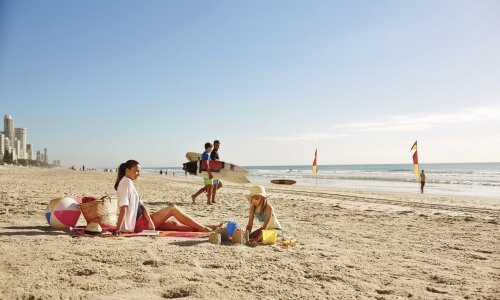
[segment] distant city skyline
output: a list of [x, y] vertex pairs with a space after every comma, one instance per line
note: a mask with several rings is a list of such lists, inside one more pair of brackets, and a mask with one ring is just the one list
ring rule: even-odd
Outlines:
[[[49, 165], [47, 148], [43, 148], [43, 155], [39, 150], [35, 152], [33, 144], [28, 143], [27, 128], [16, 128], [15, 125], [13, 116], [8, 114], [4, 116], [4, 128], [2, 132], [0, 132], [0, 162], [4, 161], [4, 157], [8, 152], [12, 157], [12, 161], [25, 160], [31, 160], [45, 163]], [[54, 160], [54, 165], [58, 165], [58, 161]]]
[[281, 165], [310, 165], [318, 148], [318, 165], [413, 163], [409, 148], [418, 139], [420, 163], [500, 162], [500, 140], [497, 132], [500, 127], [500, 34], [500, 1], [487, 0], [399, 1], [222, 1], [210, 2], [160, 1], [137, 2], [133, 1], [7, 1], [1, 1], [0, 58], [0, 109], [28, 129], [29, 143], [50, 149], [49, 156], [58, 158], [63, 165], [114, 168], [127, 159], [136, 159], [145, 167], [181, 166], [188, 151], [202, 152], [204, 143], [220, 139], [220, 159], [244, 166]]

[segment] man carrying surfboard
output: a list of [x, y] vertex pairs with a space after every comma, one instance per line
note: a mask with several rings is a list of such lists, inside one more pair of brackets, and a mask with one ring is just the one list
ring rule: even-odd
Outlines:
[[[194, 204], [196, 204], [195, 200], [198, 195], [205, 191], [207, 192], [207, 205], [212, 205], [210, 204], [215, 203], [212, 198], [213, 192], [212, 193], [213, 182], [212, 177], [213, 179], [210, 168], [210, 152], [212, 151], [213, 147], [212, 143], [207, 142], [206, 144], [205, 142], [205, 151], [202, 153], [201, 158], [201, 164], [205, 164], [206, 162], [206, 170], [208, 174], [208, 178], [205, 177], [203, 178], [205, 186], [192, 196], [192, 200]], [[205, 163], [203, 162], [206, 161]]]
[[[214, 147], [211, 153], [210, 154], [210, 159], [214, 161], [218, 161], [220, 160], [219, 157], [218, 152], [220, 145], [220, 141], [215, 139], [213, 145]], [[223, 187], [223, 185], [220, 179], [213, 179], [213, 183], [212, 192], [213, 193], [212, 198], [212, 203], [215, 203], [215, 199], [217, 190]]]

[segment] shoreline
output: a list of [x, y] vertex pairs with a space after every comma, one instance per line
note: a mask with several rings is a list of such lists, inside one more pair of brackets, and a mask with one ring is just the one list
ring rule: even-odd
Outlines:
[[[383, 192], [405, 193], [417, 195], [421, 194], [420, 191], [420, 183], [416, 181], [412, 182], [398, 182], [378, 180], [356, 180], [338, 179], [336, 180], [330, 180], [330, 183], [318, 183], [318, 187], [337, 189], [364, 190], [364, 191]], [[444, 184], [436, 182], [426, 182], [425, 190], [424, 194], [448, 196], [465, 196], [467, 197], [476, 196], [500, 200], [500, 187], [491, 188], [485, 187], [475, 187], [473, 190], [469, 187], [465, 187], [452, 184]], [[265, 184], [269, 182], [271, 178], [262, 179], [249, 176], [250, 179], [259, 184]], [[297, 182], [296, 186], [317, 187], [310, 179], [309, 182]], [[280, 178], [297, 180], [299, 179], [284, 177], [278, 177]]]
[[[64, 169], [0, 168], [0, 298], [137, 298], [162, 299], [181, 295], [195, 299], [253, 299], [257, 296], [284, 299], [307, 297], [340, 299], [393, 297], [446, 299], [455, 298], [493, 299], [500, 295], [500, 252], [498, 248], [500, 237], [500, 201], [483, 197], [451, 196], [296, 186], [265, 185], [272, 204], [283, 227], [285, 236], [298, 238], [299, 245], [285, 250], [277, 246], [260, 246], [253, 248], [242, 245], [214, 245], [203, 239], [161, 238], [142, 237], [134, 238], [74, 238], [64, 232], [49, 229], [44, 216], [47, 203], [56, 196], [81, 194], [98, 196], [107, 193], [115, 197], [113, 186], [116, 173], [94, 172], [80, 172]], [[234, 221], [244, 228], [248, 214], [248, 203], [244, 196], [252, 185], [228, 184], [217, 193], [218, 204], [206, 207], [201, 194], [197, 205], [191, 204], [190, 195], [202, 186], [200, 179], [146, 174], [135, 184], [148, 209], [155, 211], [173, 202], [202, 223], [211, 224], [221, 221]], [[78, 225], [86, 225], [82, 216]]]
[[[371, 165], [324, 166], [318, 173], [318, 178], [312, 177], [310, 166], [276, 166], [248, 167], [250, 173], [246, 176], [254, 183], [267, 183], [273, 179], [291, 179], [297, 181], [296, 185], [359, 189], [364, 190], [420, 193], [420, 183], [413, 174], [413, 170], [403, 169], [408, 165], [390, 164]], [[486, 196], [500, 199], [500, 163], [487, 164], [483, 163], [473, 163], [469, 164], [434, 164], [434, 167], [428, 165], [425, 193], [440, 195], [461, 196]], [[151, 174], [158, 173], [162, 168], [144, 168], [145, 172]], [[174, 172], [185, 174], [179, 169], [169, 169], [169, 173]]]
[[[407, 178], [391, 177], [392, 172], [375, 174], [366, 173], [366, 177], [346, 177], [342, 175], [332, 177], [332, 175], [324, 176], [319, 176], [317, 182], [313, 177], [303, 174], [304, 170], [299, 170], [299, 173], [275, 173], [263, 174], [262, 170], [256, 173], [250, 169], [250, 173], [247, 177], [255, 184], [267, 184], [273, 179], [292, 179], [298, 181], [294, 186], [317, 187], [322, 187], [336, 189], [340, 188], [343, 189], [360, 190], [378, 192], [397, 192], [415, 194], [420, 194], [420, 183], [412, 176]], [[472, 181], [461, 182], [455, 180], [447, 181], [437, 177], [432, 177], [427, 179], [425, 190], [425, 194], [452, 196], [463, 196], [484, 197], [500, 200], [500, 182], [495, 181], [496, 177], [489, 179], [494, 181], [484, 183]], [[153, 175], [159, 175], [160, 170], [169, 171], [168, 175], [162, 175], [162, 176], [179, 178], [184, 177], [184, 170], [173, 168], [150, 167], [152, 168], [144, 168], [144, 174]], [[298, 167], [305, 167], [303, 166], [264, 166], [260, 168]], [[459, 163], [462, 165], [486, 165], [490, 163]], [[198, 177], [192, 175], [188, 175], [187, 179], [196, 181]], [[86, 171], [100, 172], [104, 172], [104, 169], [99, 168]], [[27, 167], [10, 165], [8, 166], [0, 166], [6, 168]], [[451, 165], [447, 163], [437, 163], [429, 165]], [[369, 164], [373, 166], [387, 166], [387, 164]], [[71, 169], [66, 167], [51, 167], [55, 169]], [[492, 172], [493, 176], [500, 173], [500, 169], [499, 172]], [[495, 166], [491, 166], [492, 170], [498, 168]], [[172, 173], [178, 174], [172, 177]], [[391, 164], [397, 166], [400, 164]], [[116, 172], [109, 172], [112, 174]]]

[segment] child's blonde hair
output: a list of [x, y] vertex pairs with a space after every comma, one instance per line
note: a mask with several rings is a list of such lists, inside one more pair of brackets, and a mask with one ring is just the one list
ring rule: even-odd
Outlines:
[[261, 200], [258, 206], [254, 208], [254, 212], [262, 213], [262, 211], [266, 208], [267, 204], [267, 194], [264, 187], [259, 185], [256, 185], [251, 188], [250, 194], [244, 196], [251, 202], [252, 198], [256, 196], [262, 197], [261, 198]]
[[267, 206], [267, 197], [266, 197], [259, 195], [255, 195], [258, 196], [260, 200], [258, 205], [254, 207], [254, 212], [261, 214]]

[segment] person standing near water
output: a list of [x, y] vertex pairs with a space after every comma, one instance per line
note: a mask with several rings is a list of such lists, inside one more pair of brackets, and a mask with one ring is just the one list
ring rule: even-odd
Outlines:
[[422, 194], [424, 191], [424, 189], [426, 178], [424, 171], [423, 169], [420, 175], [421, 191]]

